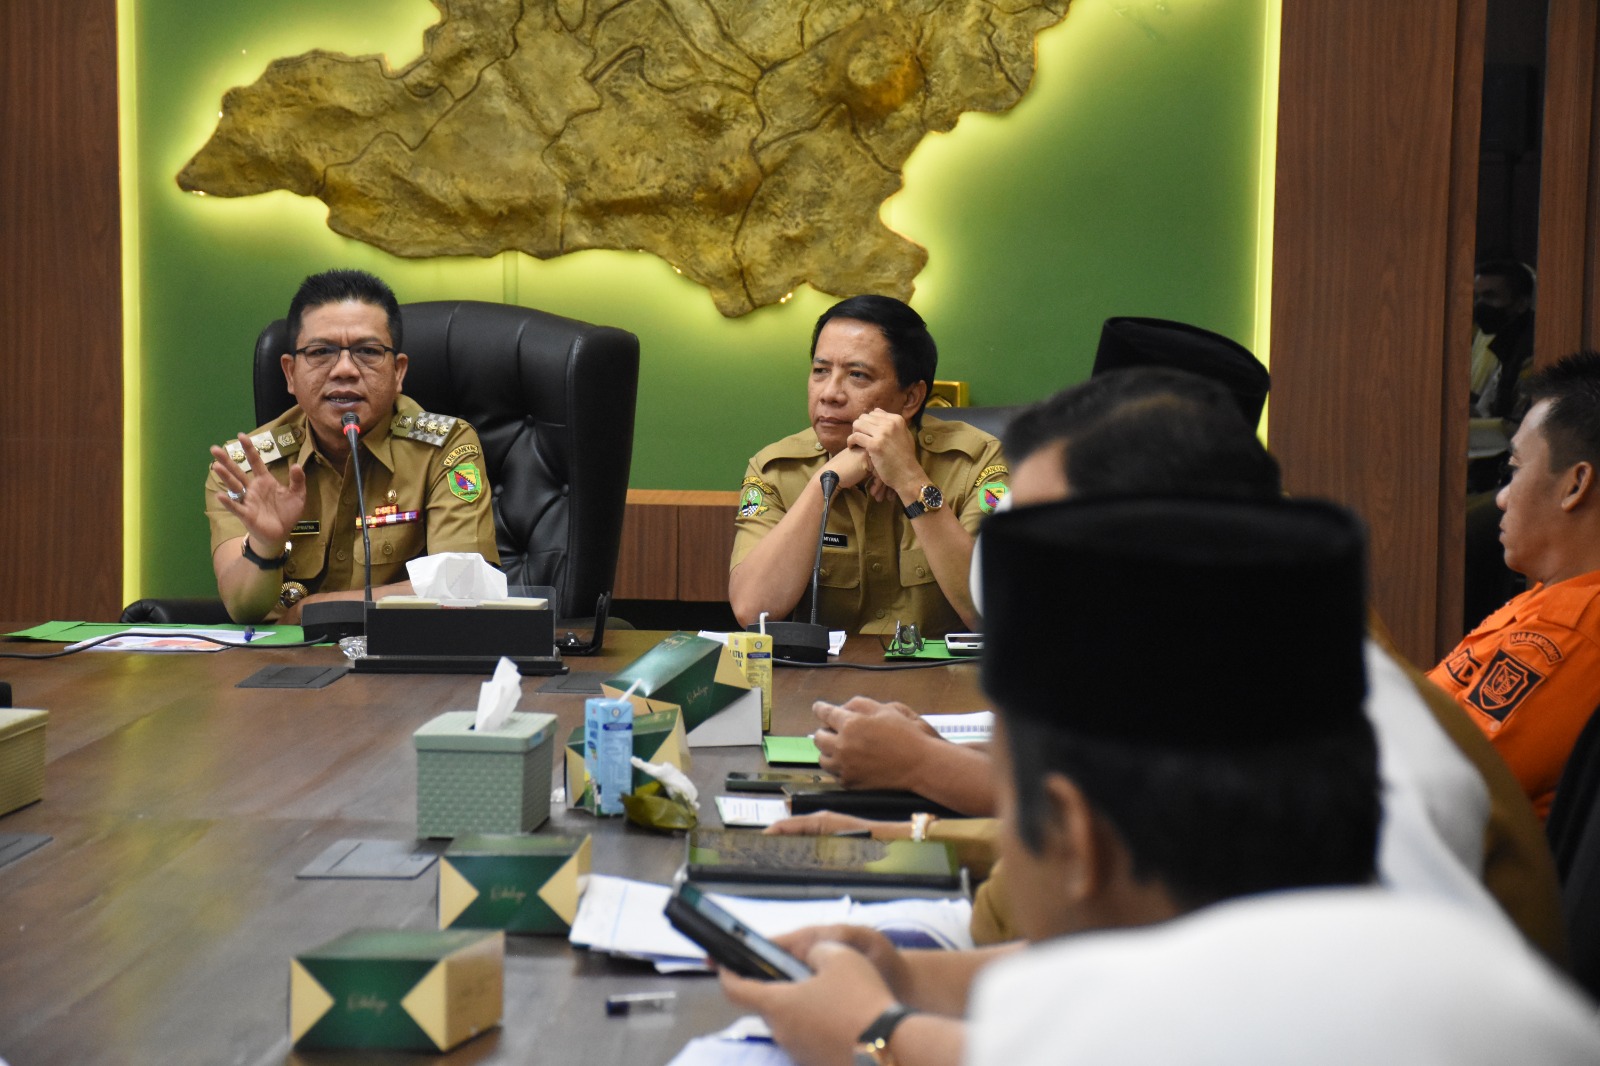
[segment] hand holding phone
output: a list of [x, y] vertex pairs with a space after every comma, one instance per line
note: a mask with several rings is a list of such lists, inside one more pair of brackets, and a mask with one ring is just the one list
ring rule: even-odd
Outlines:
[[691, 882], [681, 883], [665, 907], [665, 916], [678, 931], [703, 948], [715, 962], [741, 976], [769, 980], [801, 980], [812, 976], [812, 971], [801, 961], [738, 921], [733, 915], [709, 899], [699, 887]]

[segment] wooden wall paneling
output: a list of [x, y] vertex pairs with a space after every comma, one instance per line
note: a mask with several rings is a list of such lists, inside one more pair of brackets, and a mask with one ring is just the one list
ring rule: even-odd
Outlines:
[[[1600, 351], [1600, 179], [1600, 146], [1600, 26], [1590, 25], [1591, 37], [1587, 40], [1572, 41], [1572, 46], [1586, 50], [1591, 66], [1591, 93], [1589, 119], [1589, 143], [1587, 209], [1584, 241], [1585, 259], [1584, 310], [1581, 340], [1583, 348]], [[1557, 47], [1553, 41], [1546, 50]]]
[[629, 490], [612, 599], [674, 600], [678, 598], [678, 566], [679, 540], [676, 502], [670, 492], [647, 490]]
[[726, 491], [699, 491], [679, 493], [683, 500], [678, 512], [680, 547], [679, 600], [696, 602], [726, 602], [728, 598], [728, 568], [734, 537], [734, 518], [738, 504], [738, 493]]
[[1550, 0], [1547, 19], [1547, 57], [1541, 169], [1535, 352], [1536, 363], [1541, 366], [1585, 346], [1588, 296], [1593, 284], [1589, 276], [1595, 231], [1591, 214], [1591, 166], [1594, 154], [1597, 8], [1596, 0]]
[[1477, 230], [1485, 45], [1488, 17], [1487, 0], [1472, 0], [1458, 6], [1448, 234], [1449, 244], [1444, 312], [1444, 371], [1441, 381], [1442, 447], [1437, 490], [1439, 529], [1434, 658], [1443, 658], [1464, 634], [1465, 500], [1473, 290], [1477, 250]]
[[6, 338], [0, 354], [0, 617], [22, 621], [62, 618], [114, 619], [121, 608], [122, 448], [121, 307], [116, 12], [114, 0], [7, 0], [0, 4], [0, 230], [0, 315]]
[[1482, 40], [1466, 43], [1460, 30], [1482, 22], [1482, 0], [1357, 0], [1340, 4], [1286, 4], [1283, 10], [1271, 342], [1274, 385], [1270, 436], [1291, 493], [1331, 498], [1355, 509], [1369, 523], [1372, 601], [1408, 657], [1430, 666], [1439, 650], [1442, 519], [1441, 471], [1448, 468], [1444, 449], [1464, 450], [1464, 439], [1445, 441], [1448, 375], [1465, 375], [1467, 352], [1447, 352], [1445, 323], [1459, 266], [1451, 261], [1453, 214], [1461, 209], [1452, 174], [1464, 152], [1475, 164], [1477, 130], [1457, 130], [1457, 84], [1481, 81]]

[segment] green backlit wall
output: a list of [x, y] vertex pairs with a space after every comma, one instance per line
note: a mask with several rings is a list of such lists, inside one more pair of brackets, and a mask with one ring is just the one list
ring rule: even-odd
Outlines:
[[[363, 267], [387, 277], [403, 301], [446, 298], [504, 300], [629, 329], [640, 336], [643, 362], [631, 484], [641, 488], [736, 488], [749, 453], [804, 424], [805, 353], [812, 321], [835, 298], [801, 289], [788, 304], [729, 321], [717, 314], [705, 292], [643, 253], [587, 252], [546, 263], [515, 254], [490, 259], [401, 260], [329, 232], [322, 203], [281, 193], [232, 201], [180, 193], [172, 177], [211, 132], [222, 92], [255, 79], [270, 59], [319, 47], [353, 54], [384, 51], [397, 67], [414, 58], [437, 11], [425, 0], [256, 0], [235, 4], [140, 0], [124, 5], [124, 33], [133, 32], [137, 99], [136, 237], [131, 254], [139, 319], [129, 341], [139, 362], [140, 407], [130, 417], [142, 511], [130, 511], [131, 535], [142, 547], [133, 590], [142, 595], [204, 595], [213, 592], [201, 495], [209, 445], [252, 425], [248, 359], [260, 326], [280, 315], [302, 276], [336, 264]], [[1037, 398], [1087, 375], [1101, 319], [1115, 313], [1182, 318], [1253, 342], [1264, 25], [1270, 0], [1076, 0], [1065, 22], [1040, 36], [1038, 76], [1024, 101], [1006, 115], [967, 115], [953, 132], [926, 140], [907, 166], [907, 187], [884, 208], [887, 222], [931, 252], [912, 304], [928, 319], [941, 350], [940, 377], [970, 381], [976, 404], [1013, 403]]]

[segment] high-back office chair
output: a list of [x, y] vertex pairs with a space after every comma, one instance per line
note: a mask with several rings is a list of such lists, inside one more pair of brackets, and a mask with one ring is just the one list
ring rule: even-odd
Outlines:
[[1593, 997], [1600, 997], [1600, 710], [1595, 711], [1580, 735], [1559, 780], [1546, 826], [1561, 886], [1563, 910], [1567, 928], [1570, 968], [1573, 978]]
[[[558, 618], [593, 617], [598, 599], [612, 588], [619, 549], [631, 456], [639, 361], [638, 338], [624, 330], [589, 324], [522, 307], [475, 301], [439, 301], [402, 305], [403, 348], [410, 360], [402, 391], [427, 411], [463, 417], [476, 428], [483, 445], [485, 474], [492, 488], [498, 547], [509, 584], [555, 586]], [[253, 375], [256, 424], [268, 422], [292, 405], [279, 360], [290, 347], [282, 319], [267, 325], [256, 342]], [[124, 611], [123, 621], [203, 621], [196, 607], [221, 608], [215, 601], [141, 601]], [[167, 611], [167, 604], [181, 604], [182, 618]]]

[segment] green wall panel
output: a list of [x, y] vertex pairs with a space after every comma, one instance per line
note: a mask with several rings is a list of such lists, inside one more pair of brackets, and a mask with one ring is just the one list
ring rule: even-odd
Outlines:
[[[138, 68], [138, 274], [142, 407], [131, 430], [144, 487], [143, 512], [130, 515], [144, 544], [137, 591], [144, 595], [204, 595], [212, 592], [202, 494], [208, 446], [252, 425], [248, 359], [260, 326], [282, 314], [300, 277], [332, 265], [358, 266], [384, 275], [404, 301], [450, 298], [505, 300], [632, 330], [642, 338], [642, 374], [631, 484], [641, 488], [736, 488], [749, 453], [804, 424], [805, 355], [811, 323], [835, 298], [802, 288], [787, 304], [724, 320], [703, 290], [642, 253], [586, 252], [545, 263], [519, 254], [479, 259], [403, 260], [330, 232], [322, 203], [284, 193], [233, 200], [183, 194], [173, 177], [210, 134], [223, 92], [254, 80], [271, 58], [319, 48], [350, 53], [385, 52], [398, 67], [414, 58], [437, 12], [424, 0], [262, 0], [215, 6], [180, 0], [142, 0], [131, 6]], [[1116, 313], [1183, 318], [1253, 342], [1263, 29], [1270, 0], [1076, 0], [1065, 22], [1040, 36], [1038, 71], [1027, 97], [1007, 115], [966, 115], [953, 132], [926, 139], [906, 166], [906, 187], [883, 208], [889, 224], [930, 251], [913, 303], [928, 320], [941, 349], [940, 377], [968, 380], [977, 404], [1033, 400], [1087, 375], [1101, 319]]]

